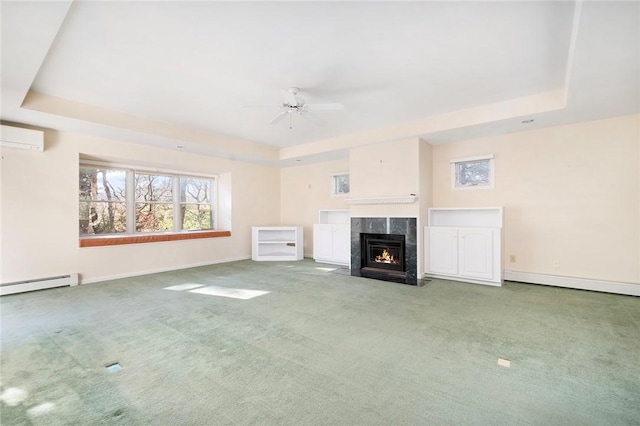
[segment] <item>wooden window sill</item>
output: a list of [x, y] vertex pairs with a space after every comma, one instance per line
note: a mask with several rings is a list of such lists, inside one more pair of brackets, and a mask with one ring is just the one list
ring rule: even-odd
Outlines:
[[213, 231], [197, 231], [177, 233], [158, 234], [146, 235], [138, 235], [116, 236], [118, 235], [94, 237], [82, 238], [79, 241], [79, 247], [92, 247], [118, 245], [144, 243], [172, 241], [183, 240], [206, 238], [231, 237], [231, 231]]

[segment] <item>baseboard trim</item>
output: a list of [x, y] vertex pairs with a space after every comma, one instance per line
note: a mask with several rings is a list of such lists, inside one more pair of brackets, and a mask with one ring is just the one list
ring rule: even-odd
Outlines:
[[469, 279], [465, 277], [455, 276], [450, 276], [428, 273], [423, 275], [425, 279], [441, 279], [454, 281], [485, 285], [489, 286], [500, 287], [502, 286], [502, 282], [496, 282], [483, 280]]
[[0, 284], [0, 296], [46, 289], [68, 286], [78, 286], [78, 274], [70, 274], [68, 275], [51, 277], [32, 280], [28, 280], [17, 282]]
[[251, 256], [238, 256], [240, 257], [229, 258], [183, 265], [180, 265], [168, 267], [142, 271], [99, 277], [86, 279], [81, 279], [80, 283], [81, 285], [113, 280], [132, 277], [179, 270], [224, 263], [251, 259]]
[[580, 278], [550, 275], [515, 271], [505, 270], [503, 276], [504, 280], [554, 286], [577, 289], [603, 292], [636, 296], [640, 296], [640, 285], [636, 284]]

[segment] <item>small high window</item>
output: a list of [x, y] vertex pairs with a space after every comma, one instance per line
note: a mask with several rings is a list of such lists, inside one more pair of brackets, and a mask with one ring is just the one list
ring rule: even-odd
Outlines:
[[493, 188], [494, 184], [494, 164], [493, 155], [474, 157], [451, 160], [452, 178], [452, 189]]
[[332, 194], [337, 195], [348, 194], [350, 189], [349, 178], [349, 173], [339, 173], [332, 175]]

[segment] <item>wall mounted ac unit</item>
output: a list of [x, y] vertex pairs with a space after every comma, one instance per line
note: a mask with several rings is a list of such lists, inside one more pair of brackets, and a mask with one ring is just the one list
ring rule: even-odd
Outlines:
[[39, 130], [33, 130], [5, 125], [1, 125], [0, 132], [0, 148], [10, 148], [26, 150], [30, 150], [42, 152], [44, 149], [44, 132]]

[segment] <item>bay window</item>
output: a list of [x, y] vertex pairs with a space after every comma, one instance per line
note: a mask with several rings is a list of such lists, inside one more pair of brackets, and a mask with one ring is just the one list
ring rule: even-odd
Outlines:
[[215, 224], [216, 177], [202, 177], [168, 173], [153, 173], [142, 170], [112, 168], [80, 165], [79, 174], [79, 227], [80, 237], [89, 237], [119, 235], [124, 236], [156, 234], [160, 233], [214, 230]]

